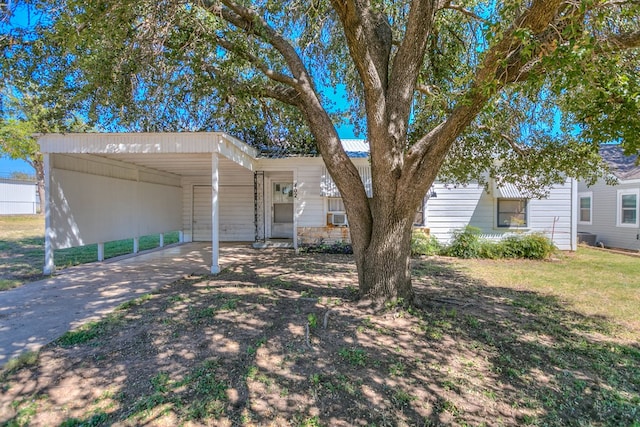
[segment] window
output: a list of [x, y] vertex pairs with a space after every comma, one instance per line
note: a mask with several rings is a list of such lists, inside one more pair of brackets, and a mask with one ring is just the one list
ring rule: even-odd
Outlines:
[[341, 198], [327, 198], [327, 225], [340, 226], [345, 226], [348, 224], [343, 201]]
[[638, 208], [639, 190], [618, 190], [618, 201], [617, 226], [622, 227], [638, 227]]
[[413, 225], [419, 227], [424, 226], [425, 222], [424, 213], [423, 209], [425, 204], [421, 204], [419, 208], [417, 210], [414, 217], [414, 221]]
[[592, 195], [591, 191], [586, 193], [579, 193], [579, 217], [578, 222], [581, 224], [585, 224], [589, 225], [592, 224]]
[[420, 227], [421, 227], [425, 226], [426, 220], [425, 212], [424, 209], [430, 194], [428, 193], [422, 200], [414, 216], [414, 221], [413, 226]]
[[328, 211], [329, 213], [334, 212], [344, 212], [345, 210], [344, 204], [342, 198], [328, 198]]
[[527, 227], [527, 199], [507, 199], [497, 198], [497, 227]]

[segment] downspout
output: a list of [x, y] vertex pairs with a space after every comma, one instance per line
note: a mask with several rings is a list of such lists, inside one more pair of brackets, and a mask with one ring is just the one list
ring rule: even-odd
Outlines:
[[577, 180], [571, 177], [571, 203], [572, 207], [571, 212], [570, 240], [571, 251], [577, 251], [577, 219], [579, 214], [578, 209], [578, 187]]

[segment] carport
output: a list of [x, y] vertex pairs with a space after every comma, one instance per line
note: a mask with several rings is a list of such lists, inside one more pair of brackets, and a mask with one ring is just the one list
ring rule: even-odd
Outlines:
[[[53, 250], [91, 244], [98, 244], [98, 259], [103, 258], [104, 242], [134, 238], [134, 252], [137, 252], [137, 239], [141, 236], [179, 230], [181, 242], [210, 239], [198, 237], [211, 235], [211, 273], [219, 273], [219, 247], [220, 181], [223, 174], [237, 189], [237, 223], [228, 232], [245, 240], [253, 231], [253, 194], [247, 195], [253, 187], [257, 150], [222, 132], [204, 133], [114, 133], [48, 134], [40, 136], [39, 141], [45, 164], [45, 257], [44, 274], [52, 274], [55, 270]], [[209, 187], [211, 214], [205, 205], [206, 219], [197, 225], [193, 219], [199, 208], [193, 194], [203, 194], [200, 203], [208, 203]]]

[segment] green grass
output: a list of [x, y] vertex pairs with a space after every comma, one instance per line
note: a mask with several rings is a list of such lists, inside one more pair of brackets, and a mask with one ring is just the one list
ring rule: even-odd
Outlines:
[[[0, 265], [0, 291], [13, 288], [42, 277], [42, 267], [44, 263], [44, 217], [36, 215], [30, 216], [0, 216], [0, 258], [4, 260]], [[85, 246], [54, 250], [54, 262], [58, 268], [62, 268], [97, 261], [97, 244], [90, 244]], [[106, 259], [133, 253], [133, 239], [126, 239], [117, 241], [105, 242], [104, 255]], [[142, 236], [139, 240], [139, 250], [143, 251], [159, 247], [159, 234]], [[178, 242], [179, 235], [178, 230], [164, 234], [164, 244], [169, 245]]]
[[5, 376], [9, 374], [13, 373], [23, 368], [36, 365], [38, 361], [38, 353], [33, 351], [28, 351], [20, 355], [11, 359], [4, 365], [0, 374], [0, 380]]
[[[543, 295], [556, 297], [565, 302], [573, 309], [585, 315], [617, 320], [629, 330], [620, 333], [628, 338], [637, 336], [640, 332], [640, 258], [601, 251], [586, 247], [580, 247], [576, 253], [567, 255], [559, 261], [542, 262], [536, 261], [495, 261], [479, 260], [455, 261], [455, 265], [468, 275], [474, 278], [485, 280], [489, 286], [532, 291]], [[525, 302], [529, 304], [537, 304], [536, 310], [543, 309], [547, 302], [542, 300], [537, 302]]]
[[350, 364], [354, 366], [359, 366], [364, 367], [366, 364], [368, 358], [367, 354], [363, 349], [355, 348], [343, 348], [339, 350], [339, 355], [346, 361]]
[[[398, 303], [376, 314], [353, 303], [329, 316], [327, 331], [319, 326], [324, 311], [335, 306], [330, 302], [356, 284], [355, 274], [339, 288], [326, 285], [326, 272], [334, 267], [321, 257], [318, 272], [286, 283], [291, 295], [298, 297], [301, 289], [312, 289], [317, 301], [304, 300], [298, 311], [265, 298], [266, 290], [254, 284], [254, 270], [230, 272], [209, 282], [181, 282], [124, 304], [111, 317], [68, 333], [53, 351], [83, 357], [78, 364], [75, 358], [64, 375], [94, 375], [110, 379], [111, 395], [99, 404], [88, 400], [87, 406], [56, 425], [108, 425], [179, 424], [241, 425], [274, 423], [272, 415], [291, 421], [289, 425], [333, 425], [331, 416], [359, 418], [362, 425], [432, 425], [432, 420], [442, 419], [451, 425], [640, 426], [640, 356], [638, 324], [639, 259], [584, 248], [557, 261], [506, 261], [427, 259], [414, 261], [415, 285], [426, 306], [410, 308]], [[11, 425], [25, 425], [55, 409], [40, 390], [13, 398]], [[36, 353], [20, 361], [0, 383], [0, 391], [14, 391], [28, 372], [45, 380]], [[109, 343], [118, 343], [123, 335], [147, 330], [135, 349], [118, 348], [121, 360], [141, 362], [123, 376], [119, 362], [103, 363], [115, 354]], [[290, 324], [301, 326], [311, 325], [320, 351], [308, 351], [299, 340], [291, 340]], [[213, 332], [222, 334], [235, 347], [192, 347]], [[297, 404], [256, 414], [253, 407], [290, 398]], [[158, 363], [158, 355], [169, 353], [190, 355], [189, 359], [176, 359], [176, 363]], [[315, 259], [290, 257], [290, 271], [299, 271]], [[469, 407], [485, 408], [506, 416], [505, 420], [486, 417]], [[416, 411], [429, 409], [432, 418], [418, 418]], [[273, 266], [276, 254], [262, 265]], [[309, 412], [324, 405], [329, 410]], [[261, 267], [254, 258], [249, 265]]]

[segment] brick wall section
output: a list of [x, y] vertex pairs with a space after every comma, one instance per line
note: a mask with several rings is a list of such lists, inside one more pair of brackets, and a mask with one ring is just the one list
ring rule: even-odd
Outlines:
[[349, 227], [324, 226], [326, 227], [298, 227], [297, 231], [298, 233], [298, 243], [301, 245], [317, 245], [322, 243], [329, 244], [340, 242], [350, 243]]
[[[324, 227], [298, 227], [298, 243], [301, 245], [318, 245], [323, 243], [330, 244], [340, 242], [350, 243], [349, 227], [326, 226]], [[428, 235], [429, 235], [429, 228], [423, 227], [415, 227], [413, 231], [421, 231]]]

